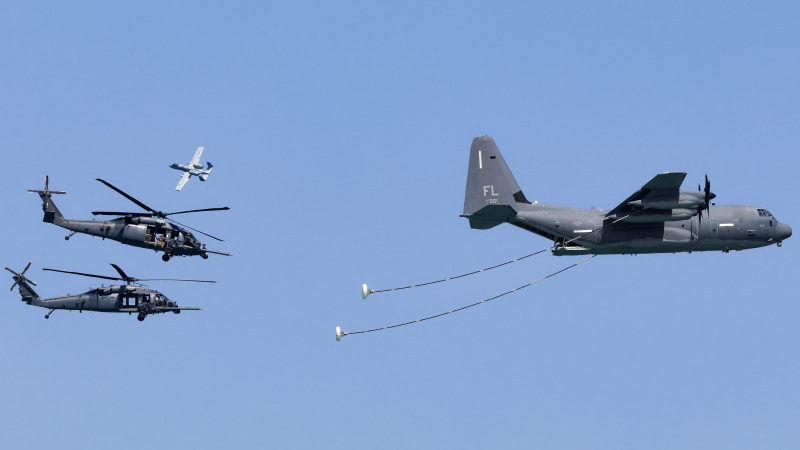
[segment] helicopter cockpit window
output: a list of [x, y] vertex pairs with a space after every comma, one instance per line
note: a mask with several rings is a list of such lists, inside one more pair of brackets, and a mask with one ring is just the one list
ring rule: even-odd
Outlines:
[[165, 295], [158, 293], [160, 294], [155, 294], [156, 300], [156, 306], [166, 306], [167, 300], [166, 296], [163, 296]]
[[194, 237], [191, 233], [186, 233], [186, 242], [193, 246], [196, 246], [196, 241]]

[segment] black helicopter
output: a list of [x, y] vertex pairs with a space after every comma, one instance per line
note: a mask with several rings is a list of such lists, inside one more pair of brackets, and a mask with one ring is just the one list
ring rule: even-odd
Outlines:
[[230, 256], [232, 254], [207, 249], [205, 244], [198, 241], [188, 229], [222, 242], [222, 240], [171, 219], [167, 221], [167, 216], [195, 212], [226, 210], [230, 207], [200, 209], [166, 213], [153, 209], [102, 179], [96, 179], [120, 194], [148, 212], [93, 211], [92, 215], [116, 215], [121, 217], [105, 221], [65, 219], [51, 199], [51, 194], [65, 194], [65, 191], [49, 191], [49, 176], [46, 176], [45, 190], [27, 190], [38, 193], [43, 202], [42, 206], [44, 213], [43, 221], [54, 224], [72, 231], [65, 239], [67, 240], [76, 233], [82, 233], [118, 241], [124, 244], [164, 252], [161, 259], [166, 262], [173, 256], [191, 256], [198, 255], [207, 260], [209, 253]]
[[176, 281], [214, 283], [216, 281], [171, 279], [138, 279], [128, 276], [115, 264], [110, 265], [119, 273], [120, 277], [113, 277], [61, 270], [44, 268], [43, 270], [72, 274], [116, 281], [124, 281], [126, 285], [114, 285], [92, 289], [81, 294], [43, 299], [29, 286], [37, 284], [24, 276], [30, 265], [30, 261], [22, 272], [17, 273], [7, 267], [4, 268], [13, 274], [14, 283], [11, 290], [18, 285], [21, 298], [29, 305], [42, 307], [50, 310], [45, 316], [46, 320], [57, 309], [62, 310], [93, 311], [102, 312], [137, 313], [138, 321], [143, 321], [147, 315], [171, 312], [178, 314], [183, 310], [202, 310], [196, 307], [179, 307], [177, 303], [169, 299], [163, 294], [157, 291], [133, 284], [142, 281]]

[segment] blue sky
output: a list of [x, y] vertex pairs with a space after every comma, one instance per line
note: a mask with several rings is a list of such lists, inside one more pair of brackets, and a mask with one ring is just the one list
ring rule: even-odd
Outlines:
[[[344, 2], [168, 2], [28, 2], [0, 6], [0, 107], [3, 178], [2, 264], [18, 271], [32, 260], [30, 275], [42, 297], [86, 291], [95, 280], [42, 271], [43, 267], [113, 275], [109, 262], [119, 264], [130, 276], [216, 279], [217, 285], [150, 284], [181, 304], [205, 310], [138, 321], [127, 315], [55, 312], [49, 320], [8, 291], [0, 305], [0, 448], [549, 448], [794, 448], [800, 437], [796, 274], [797, 242], [744, 252], [601, 257], [518, 293], [435, 321], [334, 341], [336, 325], [353, 332], [418, 319], [494, 296], [578, 261], [544, 254], [476, 277], [360, 300], [361, 283], [380, 289], [457, 275], [531, 253], [550, 242], [511, 226], [472, 231], [461, 214], [471, 138], [492, 135], [529, 200], [575, 207], [612, 208], [660, 171], [686, 171], [688, 188], [709, 175], [717, 203], [761, 205], [797, 229], [799, 60], [798, 7], [791, 2], [568, 2]], [[69, 192], [54, 199], [67, 218], [89, 218], [92, 210], [136, 207], [93, 179], [104, 178], [150, 206], [166, 211], [230, 205], [231, 211], [185, 216], [183, 222], [226, 240], [207, 244], [234, 257], [180, 258], [164, 264], [157, 254], [81, 235], [65, 242], [67, 231], [41, 222], [40, 201], [24, 190], [42, 187], [47, 173], [53, 188]], [[216, 168], [206, 184], [192, 179], [180, 194], [173, 190], [180, 174], [167, 165], [187, 162], [198, 145]]]

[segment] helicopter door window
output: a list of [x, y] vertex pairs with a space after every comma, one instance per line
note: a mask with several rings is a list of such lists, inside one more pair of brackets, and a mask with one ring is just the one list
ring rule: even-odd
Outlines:
[[[135, 297], [127, 294], [123, 294], [122, 296], [121, 303], [124, 307], [134, 307], [136, 306], [136, 302]], [[131, 300], [133, 300], [133, 305], [131, 304]]]

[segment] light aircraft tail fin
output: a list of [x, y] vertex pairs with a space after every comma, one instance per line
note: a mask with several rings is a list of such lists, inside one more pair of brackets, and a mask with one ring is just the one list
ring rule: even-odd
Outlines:
[[521, 190], [493, 139], [488, 136], [481, 136], [474, 139], [471, 146], [463, 216], [469, 219], [471, 228], [488, 229], [505, 222], [516, 215], [515, 207], [521, 203], [530, 204]]
[[213, 169], [213, 165], [209, 162], [207, 162], [207, 172], [199, 176], [199, 177], [201, 180], [202, 181], [206, 181], [207, 177], [209, 176], [212, 169]]

